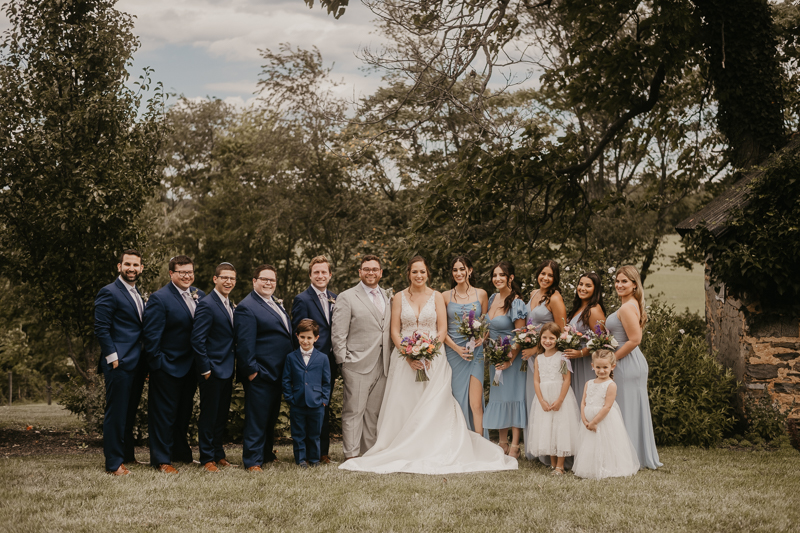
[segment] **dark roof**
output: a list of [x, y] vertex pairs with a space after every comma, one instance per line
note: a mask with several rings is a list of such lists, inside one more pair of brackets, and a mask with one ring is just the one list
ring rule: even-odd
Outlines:
[[674, 227], [678, 233], [683, 236], [702, 226], [716, 235], [721, 234], [727, 227], [726, 223], [729, 215], [732, 210], [746, 206], [749, 201], [747, 195], [750, 183], [755, 179], [763, 175], [767, 169], [775, 164], [781, 152], [788, 151], [794, 151], [800, 148], [800, 136], [796, 136], [786, 147], [770, 156], [762, 165], [753, 169], [744, 177], [709, 203], [704, 208], [683, 220]]

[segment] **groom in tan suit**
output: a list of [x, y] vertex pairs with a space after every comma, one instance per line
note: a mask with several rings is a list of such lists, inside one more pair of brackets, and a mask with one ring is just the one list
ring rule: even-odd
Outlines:
[[345, 460], [356, 457], [370, 449], [376, 443], [378, 418], [385, 389], [391, 351], [390, 329], [391, 306], [384, 290], [377, 286], [383, 274], [380, 259], [374, 255], [365, 255], [359, 270], [361, 282], [338, 296], [333, 311], [331, 329], [332, 344], [337, 364], [341, 365], [343, 384], [342, 436]]

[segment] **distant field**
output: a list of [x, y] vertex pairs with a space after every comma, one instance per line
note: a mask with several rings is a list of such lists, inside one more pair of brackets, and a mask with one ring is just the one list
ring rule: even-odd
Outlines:
[[704, 316], [704, 273], [702, 264], [697, 263], [690, 273], [687, 269], [670, 267], [671, 257], [683, 249], [678, 235], [671, 235], [666, 237], [662, 245], [662, 250], [666, 257], [657, 262], [656, 267], [647, 278], [645, 282], [646, 288], [645, 293], [647, 299], [657, 299], [675, 306], [676, 311], [682, 311], [687, 308], [691, 311]]

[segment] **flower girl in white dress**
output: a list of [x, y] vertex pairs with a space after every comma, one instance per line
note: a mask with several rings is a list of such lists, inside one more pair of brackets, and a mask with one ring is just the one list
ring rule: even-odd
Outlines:
[[620, 409], [615, 400], [617, 391], [617, 387], [612, 378], [616, 360], [614, 352], [608, 350], [598, 350], [592, 354], [592, 366], [597, 378], [586, 383], [581, 406], [581, 416], [584, 426], [581, 430], [581, 443], [573, 467], [573, 473], [580, 478], [599, 479], [609, 477], [621, 477], [634, 475], [640, 468], [637, 453], [625, 428]]
[[542, 326], [540, 333], [540, 347], [544, 352], [536, 357], [534, 368], [534, 387], [536, 395], [531, 410], [533, 420], [529, 425], [529, 430], [526, 439], [530, 444], [528, 451], [534, 456], [550, 456], [550, 464], [555, 467], [552, 474], [557, 475], [564, 474], [564, 457], [576, 455], [579, 443], [580, 419], [578, 404], [570, 385], [571, 379], [570, 365], [563, 353], [557, 350], [556, 343], [562, 329], [553, 321]]

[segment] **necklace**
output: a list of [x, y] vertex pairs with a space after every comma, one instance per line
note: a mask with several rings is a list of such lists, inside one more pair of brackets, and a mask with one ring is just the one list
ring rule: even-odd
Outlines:
[[470, 288], [468, 284], [466, 294], [462, 296], [462, 295], [459, 294], [456, 286], [453, 291], [456, 297], [457, 298], [468, 299], [469, 295]]

